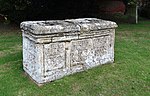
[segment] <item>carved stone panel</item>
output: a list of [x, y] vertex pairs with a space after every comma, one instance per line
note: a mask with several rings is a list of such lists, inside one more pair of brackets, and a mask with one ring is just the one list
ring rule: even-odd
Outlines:
[[23, 67], [26, 72], [35, 80], [38, 82], [42, 82], [42, 77], [41, 79], [42, 75], [42, 63], [41, 58], [42, 54], [40, 55], [38, 54], [42, 51], [39, 50], [43, 50], [42, 49], [39, 44], [36, 44], [32, 41], [25, 37], [23, 37]]
[[44, 61], [45, 71], [48, 71], [57, 69], [61, 69], [65, 68], [65, 43], [63, 42], [59, 43], [55, 43], [45, 44], [44, 47]]
[[92, 49], [93, 51], [93, 44], [92, 39], [83, 39], [81, 40], [77, 40], [71, 41], [71, 51], [70, 56], [71, 62], [71, 66], [74, 66], [87, 64], [88, 67], [88, 64], [92, 64], [93, 62], [94, 55]]
[[109, 38], [110, 40], [110, 36], [102, 36], [104, 37], [93, 38], [93, 42], [94, 56], [94, 62], [97, 64], [102, 64], [107, 62], [109, 58], [109, 53], [108, 55], [109, 51], [113, 51], [108, 49], [110, 49], [109, 44], [110, 46], [109, 40], [110, 42]]

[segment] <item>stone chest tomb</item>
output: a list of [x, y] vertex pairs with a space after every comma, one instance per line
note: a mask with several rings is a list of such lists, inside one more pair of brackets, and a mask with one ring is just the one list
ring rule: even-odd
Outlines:
[[83, 18], [79, 19], [58, 20], [42, 21], [31, 21], [23, 22], [21, 23], [21, 27], [23, 34], [23, 68], [27, 74], [29, 74], [32, 78], [34, 80], [39, 84], [55, 80], [63, 77], [64, 76], [78, 72], [84, 71], [85, 70], [102, 64], [111, 63], [114, 61], [114, 47], [115, 29], [117, 26], [115, 22], [107, 21], [99, 19], [93, 18]]

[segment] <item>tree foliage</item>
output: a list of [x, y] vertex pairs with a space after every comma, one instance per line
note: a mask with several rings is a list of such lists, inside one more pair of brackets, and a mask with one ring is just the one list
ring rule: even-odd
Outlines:
[[24, 20], [33, 20], [50, 19], [61, 19], [68, 18], [83, 17], [87, 17], [93, 13], [96, 12], [96, 0], [0, 0], [0, 13], [7, 15], [8, 15], [8, 19], [9, 18], [12, 20], [20, 22]]
[[[94, 13], [96, 13], [98, 9], [98, 1], [100, 0], [0, 0], [0, 13], [8, 16], [9, 19], [16, 22], [21, 22], [25, 20], [36, 20], [53, 19], [61, 19], [70, 18], [87, 17], [92, 17]], [[135, 2], [135, 0], [123, 0], [124, 4], [126, 5], [130, 2]]]

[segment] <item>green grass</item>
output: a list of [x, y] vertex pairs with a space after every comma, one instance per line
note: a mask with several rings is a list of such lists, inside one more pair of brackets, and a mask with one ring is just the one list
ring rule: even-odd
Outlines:
[[108, 64], [97, 67], [84, 72], [79, 73], [68, 76], [50, 83], [48, 83], [40, 87], [39, 87], [26, 76], [22, 68], [22, 43], [21, 32], [14, 30], [7, 31], [3, 30], [0, 30], [1, 35], [0, 36], [0, 96], [150, 96], [150, 21], [143, 21], [136, 25], [134, 24], [120, 24], [116, 31], [115, 54], [115, 64]]

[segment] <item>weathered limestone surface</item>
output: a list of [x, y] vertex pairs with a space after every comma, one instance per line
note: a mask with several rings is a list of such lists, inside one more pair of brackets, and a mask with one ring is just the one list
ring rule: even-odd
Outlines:
[[55, 80], [63, 77], [63, 76], [83, 71], [90, 68], [103, 64], [108, 63], [112, 63], [114, 60], [114, 47], [115, 29], [117, 26], [115, 22], [107, 21], [99, 19], [93, 18], [83, 18], [81, 19], [57, 20], [45, 21], [31, 21], [23, 22], [21, 23], [21, 27], [23, 34], [23, 68], [38, 84], [43, 83]]

